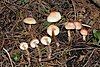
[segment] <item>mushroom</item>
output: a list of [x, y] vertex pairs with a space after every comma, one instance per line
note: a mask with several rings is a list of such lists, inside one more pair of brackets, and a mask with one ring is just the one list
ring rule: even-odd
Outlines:
[[33, 39], [32, 41], [31, 39], [30, 46], [33, 48], [38, 47], [37, 43], [38, 44], [39, 44], [39, 40], [37, 39]]
[[56, 43], [57, 47], [59, 47], [59, 44], [56, 39], [55, 36], [59, 34], [59, 28], [55, 25], [51, 24], [53, 25], [50, 25], [47, 29], [47, 33], [51, 36], [52, 36], [54, 40]]
[[28, 17], [24, 19], [23, 22], [27, 24], [31, 24], [29, 25], [33, 24], [36, 24], [37, 23], [35, 19], [31, 17]]
[[27, 24], [29, 24], [29, 32], [31, 28], [32, 23], [33, 24], [36, 24], [37, 23], [35, 19], [31, 17], [28, 17], [24, 19], [23, 22]]
[[28, 48], [28, 44], [25, 42], [21, 42], [20, 45], [20, 49], [25, 50], [29, 49]]
[[70, 30], [75, 29], [75, 24], [72, 22], [66, 22], [65, 25], [65, 27], [68, 31], [68, 39], [70, 43], [71, 37]]
[[23, 20], [24, 23], [29, 24], [29, 32], [31, 28], [32, 23], [33, 24], [36, 24], [37, 23], [35, 19], [33, 18], [32, 13], [31, 11], [27, 11], [26, 15], [27, 13], [27, 17]]
[[60, 20], [61, 19], [61, 15], [60, 12], [51, 12], [49, 16], [47, 17], [47, 21], [50, 22], [56, 22]]
[[28, 43], [24, 42], [21, 42], [19, 47], [21, 48], [19, 49], [25, 50], [27, 54], [26, 55], [28, 56], [27, 59], [29, 63], [29, 67], [30, 65], [30, 57], [28, 49]]
[[30, 25], [29, 26], [28, 28], [29, 32], [33, 38], [33, 35], [31, 33], [31, 26], [32, 24], [36, 24], [37, 23], [35, 19], [31, 17], [28, 17], [24, 19], [23, 22]]
[[87, 34], [88, 36], [88, 31], [85, 29], [81, 29], [80, 32], [82, 34], [84, 42], [86, 39]]
[[39, 63], [41, 60], [41, 56], [39, 46], [36, 44], [39, 44], [39, 40], [37, 39], [33, 39], [32, 41], [31, 39], [30, 46], [33, 48], [37, 48], [39, 56]]
[[50, 44], [51, 42], [51, 38], [47, 36], [43, 36], [41, 39], [41, 43], [48, 46], [48, 51], [49, 51], [48, 55], [48, 59], [52, 58], [51, 57], [51, 54], [52, 52]]
[[82, 28], [82, 24], [79, 22], [74, 22], [75, 26], [76, 31], [77, 30], [80, 30]]

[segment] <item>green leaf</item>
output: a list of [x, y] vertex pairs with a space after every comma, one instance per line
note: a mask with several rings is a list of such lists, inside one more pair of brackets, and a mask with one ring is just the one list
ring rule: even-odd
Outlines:
[[16, 52], [18, 53], [14, 53], [12, 56], [12, 59], [16, 62], [20, 60], [20, 53]]
[[94, 38], [98, 40], [99, 42], [100, 40], [100, 30], [98, 30], [94, 29], [93, 32], [93, 34]]
[[40, 10], [44, 13], [48, 13], [50, 11], [48, 9], [44, 8], [43, 8]]
[[43, 23], [43, 28], [42, 30], [43, 32], [46, 28], [47, 30], [47, 28], [51, 23], [46, 21]]
[[23, 5], [27, 3], [29, 1], [27, 0], [20, 0]]

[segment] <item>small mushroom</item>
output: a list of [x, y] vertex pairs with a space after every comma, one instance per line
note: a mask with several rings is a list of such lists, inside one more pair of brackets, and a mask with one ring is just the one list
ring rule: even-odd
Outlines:
[[21, 44], [20, 42], [20, 49], [25, 50], [29, 49], [28, 48], [28, 44], [26, 42], [22, 42]]
[[82, 28], [82, 24], [79, 22], [74, 22], [75, 26], [76, 31], [77, 30], [80, 30]]
[[33, 24], [36, 24], [37, 23], [35, 19], [31, 17], [28, 17], [24, 19], [23, 22], [27, 24], [31, 24], [29, 25]]
[[31, 11], [27, 11], [26, 15], [27, 13], [27, 17], [22, 21], [25, 23], [29, 25], [29, 32], [31, 30], [31, 26], [32, 24], [36, 24], [37, 23], [35, 19], [33, 18], [32, 13]]
[[39, 40], [37, 39], [33, 39], [32, 41], [31, 39], [30, 46], [33, 48], [37, 48], [39, 56], [39, 63], [41, 60], [41, 55], [40, 50], [38, 44], [39, 44]]
[[66, 22], [65, 25], [65, 27], [68, 31], [68, 39], [70, 43], [71, 37], [70, 30], [75, 29], [75, 24], [72, 22]]
[[19, 47], [21, 48], [19, 49], [25, 50], [27, 54], [26, 55], [28, 56], [27, 59], [29, 63], [29, 67], [30, 65], [30, 55], [28, 49], [28, 43], [24, 42], [21, 42]]
[[28, 28], [29, 32], [33, 38], [34, 38], [32, 34], [31, 27], [32, 24], [36, 24], [37, 23], [35, 19], [31, 17], [28, 17], [26, 18], [22, 21], [30, 26]]
[[59, 34], [59, 28], [55, 25], [50, 25], [47, 29], [47, 33], [51, 36], [52, 36], [54, 40], [56, 43], [57, 47], [59, 47], [59, 45], [55, 37], [55, 36]]
[[59, 28], [55, 25], [50, 25], [47, 29], [47, 33], [51, 36], [53, 36], [54, 33], [55, 36], [59, 34]]
[[52, 58], [51, 57], [51, 54], [52, 52], [50, 44], [51, 42], [51, 38], [47, 36], [43, 36], [41, 39], [41, 43], [48, 46], [48, 51], [49, 51], [48, 55], [48, 59]]
[[61, 15], [60, 12], [51, 12], [49, 16], [47, 17], [47, 21], [50, 22], [56, 22], [60, 20], [61, 19]]
[[31, 39], [30, 46], [33, 48], [38, 47], [37, 43], [38, 44], [39, 44], [39, 40], [37, 39], [33, 39], [32, 41]]
[[85, 29], [81, 29], [80, 32], [82, 34], [84, 42], [85, 40], [86, 42], [86, 36], [88, 35], [88, 31]]

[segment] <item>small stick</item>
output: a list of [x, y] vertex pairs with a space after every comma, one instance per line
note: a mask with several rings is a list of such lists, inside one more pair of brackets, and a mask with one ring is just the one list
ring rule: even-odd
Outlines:
[[49, 51], [48, 58], [49, 59], [51, 59], [51, 56], [52, 52], [50, 44], [48, 46]]
[[96, 49], [94, 49], [90, 55], [87, 61], [83, 66], [84, 67], [88, 64], [89, 60], [92, 56], [94, 52]]
[[11, 65], [13, 67], [12, 59], [11, 58], [9, 53], [4, 47], [3, 49], [7, 54], [9, 58]]
[[73, 7], [75, 16], [75, 22], [76, 20], [76, 9], [75, 4], [73, 0], [71, 0], [72, 2]]
[[27, 59], [29, 63], [29, 65], [28, 65], [29, 67], [31, 63], [30, 60], [30, 55], [28, 50], [26, 50], [28, 58], [27, 56]]
[[37, 51], [38, 49], [39, 58], [39, 62], [41, 62], [41, 55], [40, 50], [38, 46], [39, 45], [36, 45]]

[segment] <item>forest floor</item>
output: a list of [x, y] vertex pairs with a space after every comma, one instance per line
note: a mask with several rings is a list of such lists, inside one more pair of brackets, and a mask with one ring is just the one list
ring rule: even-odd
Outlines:
[[[91, 0], [0, 0], [0, 67], [100, 67], [100, 45], [96, 45], [97, 43], [97, 42], [93, 37], [93, 30], [95, 29], [100, 30], [100, 8], [94, 4]], [[41, 58], [42, 58], [41, 62], [38, 61], [39, 57], [39, 55], [37, 49], [34, 49], [29, 46], [28, 50], [30, 55], [30, 63], [29, 63], [27, 58], [26, 51], [21, 50], [19, 47], [20, 43], [22, 42], [26, 42], [29, 44], [32, 39], [31, 34], [35, 37], [40, 40], [42, 36], [44, 36], [46, 35], [50, 37], [46, 32], [47, 28], [50, 24], [48, 21], [47, 23], [47, 18], [51, 11], [56, 11], [61, 13], [62, 19], [55, 23], [51, 23], [56, 25], [60, 28], [60, 33], [56, 37], [57, 42], [60, 44], [59, 48], [56, 47], [56, 43], [52, 40], [52, 43], [50, 44], [52, 51], [51, 59], [47, 59], [48, 53], [47, 51], [48, 47], [41, 44], [40, 42], [39, 45], [38, 43], [41, 54]], [[71, 32], [71, 42], [68, 41], [68, 38], [67, 31], [64, 26], [64, 23], [69, 21], [72, 22], [79, 21], [83, 24], [86, 24], [92, 27], [88, 27], [82, 26], [89, 31], [85, 42], [82, 38], [82, 36], [79, 31], [73, 30]], [[31, 15], [37, 22], [37, 24], [33, 25], [31, 25], [32, 32], [30, 33], [28, 29], [29, 25], [24, 23], [23, 20], [25, 18]]]

